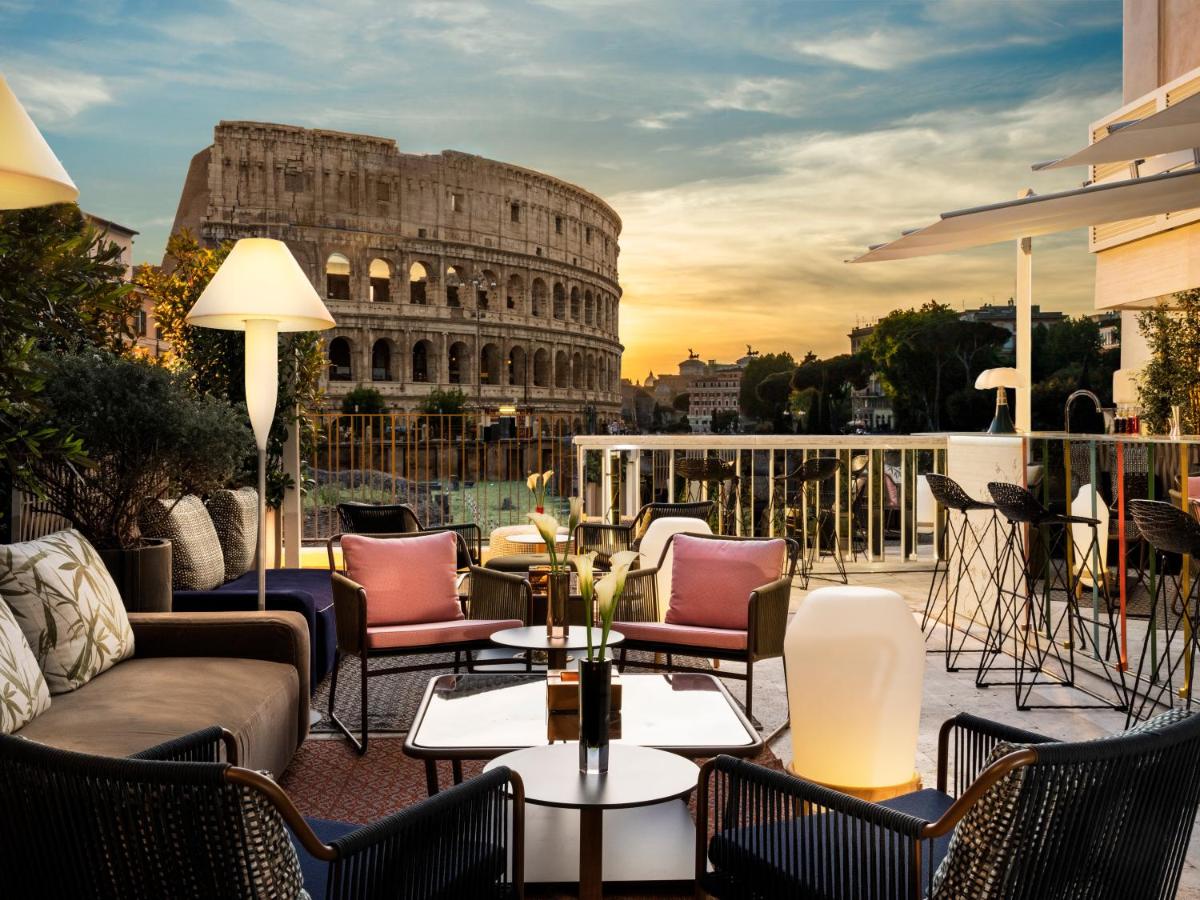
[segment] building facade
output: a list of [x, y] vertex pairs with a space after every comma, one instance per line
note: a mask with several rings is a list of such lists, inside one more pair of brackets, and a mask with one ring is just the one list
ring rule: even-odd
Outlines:
[[374, 386], [397, 409], [414, 409], [434, 388], [462, 390], [470, 405], [487, 411], [502, 404], [548, 412], [580, 412], [589, 405], [602, 417], [619, 416], [621, 345], [618, 338], [620, 288], [618, 278], [620, 218], [602, 199], [564, 181], [521, 167], [453, 151], [432, 155], [404, 154], [387, 138], [253, 122], [221, 122], [214, 130], [214, 142], [192, 159], [174, 224], [210, 243], [253, 236], [277, 238], [286, 242], [327, 305], [338, 326], [323, 335], [329, 360], [327, 392], [331, 403], [360, 383]]
[[[130, 282], [133, 277], [133, 251], [134, 239], [139, 234], [136, 230], [85, 211], [84, 216], [88, 221], [100, 234], [103, 242], [117, 245], [121, 250], [119, 260], [124, 267], [123, 281]], [[160, 340], [152, 302], [144, 295], [132, 326], [133, 336], [133, 344], [139, 354], [157, 358], [167, 349], [166, 344]]]
[[743, 369], [739, 366], [714, 366], [709, 371], [692, 380], [689, 391], [688, 422], [692, 432], [711, 432], [712, 418], [717, 412], [739, 414], [739, 396]]

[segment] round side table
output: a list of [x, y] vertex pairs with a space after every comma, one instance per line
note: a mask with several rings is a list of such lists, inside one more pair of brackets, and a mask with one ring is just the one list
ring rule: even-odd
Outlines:
[[[544, 625], [504, 629], [494, 633], [489, 637], [494, 643], [526, 650], [543, 651], [547, 653], [548, 669], [565, 669], [567, 662], [567, 651], [586, 648], [588, 643], [587, 632], [584, 626], [573, 625], [568, 627], [567, 636], [562, 639], [550, 639]], [[609, 631], [608, 646], [612, 647], [624, 640], [624, 636], [616, 631]], [[592, 627], [592, 642], [598, 647], [602, 637], [602, 628]]]
[[487, 764], [485, 771], [503, 765], [518, 773], [523, 781], [526, 801], [538, 805], [577, 809], [580, 813], [579, 846], [580, 900], [599, 900], [602, 896], [603, 810], [648, 806], [684, 797], [697, 787], [699, 768], [693, 761], [669, 752], [623, 743], [609, 744], [609, 772], [602, 776], [584, 776], [578, 771], [578, 743], [569, 742], [523, 749], [500, 756]]

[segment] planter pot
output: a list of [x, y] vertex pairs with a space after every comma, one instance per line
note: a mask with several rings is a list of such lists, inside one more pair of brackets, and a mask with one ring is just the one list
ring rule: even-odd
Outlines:
[[565, 639], [567, 635], [568, 623], [568, 611], [570, 580], [570, 571], [552, 571], [547, 576], [547, 636], [552, 639]]
[[579, 682], [579, 773], [586, 775], [604, 775], [608, 769], [609, 743], [610, 736], [609, 727], [611, 699], [612, 660], [605, 659], [601, 661], [580, 660], [578, 664]]
[[172, 608], [172, 554], [170, 541], [163, 539], [146, 539], [141, 547], [129, 549], [102, 549], [98, 552], [113, 578], [128, 612], [170, 612]]

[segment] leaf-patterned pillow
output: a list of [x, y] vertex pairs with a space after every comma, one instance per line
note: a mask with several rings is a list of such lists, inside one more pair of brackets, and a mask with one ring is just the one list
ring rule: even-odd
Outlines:
[[9, 604], [42, 670], [51, 694], [67, 693], [87, 683], [90, 679], [133, 654], [134, 638], [119, 592], [108, 570], [90, 543], [78, 532], [70, 528], [33, 541], [0, 547], [0, 596]]
[[0, 601], [0, 734], [11, 734], [48, 708], [51, 702], [49, 691], [36, 659], [20, 627], [6, 604]]

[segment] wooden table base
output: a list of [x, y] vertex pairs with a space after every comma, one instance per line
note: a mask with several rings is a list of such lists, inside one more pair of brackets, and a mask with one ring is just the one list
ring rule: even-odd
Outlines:
[[602, 872], [603, 850], [603, 809], [594, 807], [584, 807], [580, 812], [579, 851], [579, 900], [600, 900], [603, 895], [603, 877]]

